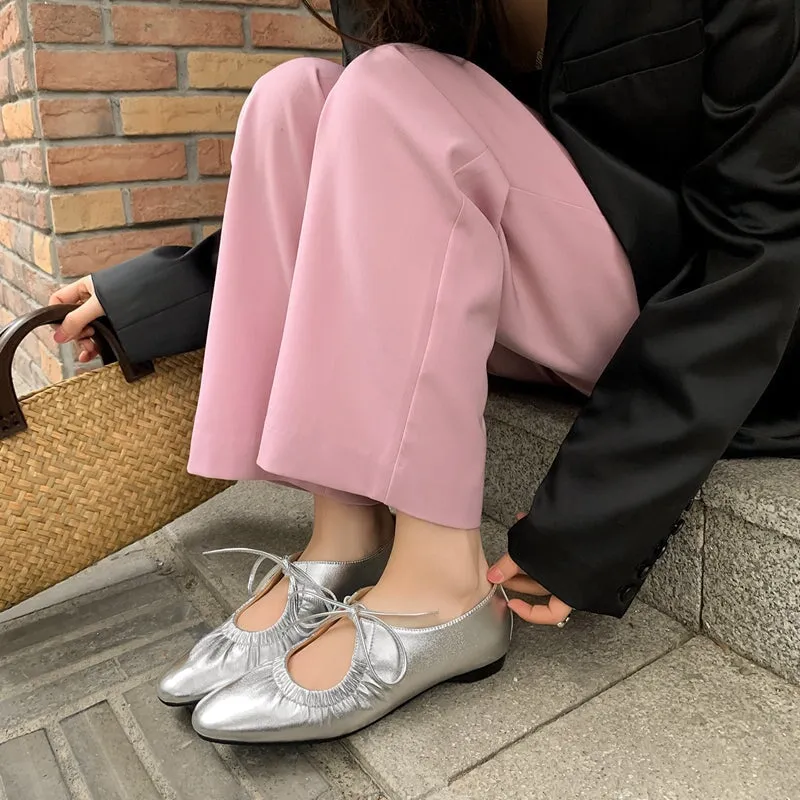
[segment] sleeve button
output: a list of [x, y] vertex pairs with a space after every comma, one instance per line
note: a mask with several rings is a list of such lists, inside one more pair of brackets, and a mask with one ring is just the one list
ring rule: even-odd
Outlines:
[[618, 597], [623, 604], [626, 604], [630, 602], [636, 594], [638, 590], [637, 586], [633, 584], [630, 584], [620, 589]]

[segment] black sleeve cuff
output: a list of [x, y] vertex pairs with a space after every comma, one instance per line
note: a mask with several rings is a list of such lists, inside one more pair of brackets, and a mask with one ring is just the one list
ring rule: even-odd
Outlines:
[[[641, 588], [652, 567], [666, 548], [667, 540], [661, 542], [652, 556], [638, 565], [622, 564], [610, 565], [606, 559], [600, 558], [593, 564], [590, 559], [577, 560], [575, 554], [537, 531], [530, 516], [517, 522], [509, 531], [509, 554], [518, 566], [555, 596], [575, 609], [621, 618], [628, 609]], [[682, 522], [673, 527], [674, 533], [682, 527]]]
[[206, 341], [215, 276], [219, 236], [215, 234], [191, 249], [179, 247], [162, 247], [92, 275], [98, 298], [130, 359], [139, 362], [202, 348]]

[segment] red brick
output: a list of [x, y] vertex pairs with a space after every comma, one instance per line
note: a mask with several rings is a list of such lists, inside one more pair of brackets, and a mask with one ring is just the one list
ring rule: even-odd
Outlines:
[[0, 185], [0, 214], [22, 221], [39, 228], [45, 229], [49, 227], [47, 208], [47, 192], [10, 185]]
[[19, 290], [23, 287], [24, 283], [23, 262], [17, 257], [8, 251], [0, 250], [0, 275], [10, 284]]
[[9, 55], [9, 60], [11, 76], [11, 80], [14, 91], [17, 95], [22, 95], [31, 92], [33, 89], [26, 50], [19, 50]]
[[180, 142], [139, 142], [108, 145], [65, 146], [49, 147], [47, 154], [47, 165], [51, 186], [72, 186], [145, 180], [174, 179], [185, 177], [187, 170], [184, 144]]
[[23, 41], [20, 21], [19, 10], [17, 2], [10, 2], [0, 10], [0, 53], [4, 52], [19, 44]]
[[233, 146], [233, 139], [207, 138], [199, 140], [197, 144], [198, 166], [200, 175], [207, 176], [222, 176], [230, 174], [231, 164], [231, 154]]
[[110, 101], [102, 98], [82, 98], [78, 99], [39, 99], [39, 117], [43, 137], [47, 139], [63, 139], [83, 137], [108, 136], [114, 134], [114, 127]]
[[32, 3], [30, 7], [30, 23], [33, 42], [58, 43], [94, 43], [103, 41], [101, 13], [99, 8], [83, 5], [77, 5], [45, 3]]
[[[2, 217], [0, 217], [0, 245], [12, 252], [21, 259], [34, 264], [40, 259], [44, 261], [44, 270], [52, 272], [49, 264], [43, 258], [45, 254], [42, 248], [43, 241], [48, 238], [35, 229], [24, 223]], [[4, 276], [20, 287], [24, 284], [24, 276], [21, 269]]]
[[[10, 221], [11, 233], [10, 240], [6, 246], [21, 259], [27, 262], [33, 262], [33, 235], [34, 229], [27, 225], [20, 222]], [[25, 279], [24, 272], [22, 273], [23, 285]]]
[[186, 184], [137, 188], [131, 189], [131, 199], [133, 222], [138, 223], [168, 220], [195, 219], [222, 216], [227, 188], [226, 183], [206, 183], [204, 184]]
[[126, 135], [153, 135], [234, 132], [240, 111], [245, 99], [244, 95], [210, 93], [201, 95], [182, 96], [168, 95], [152, 95], [124, 97], [120, 100], [120, 109], [123, 131]]
[[27, 182], [41, 184], [45, 183], [45, 173], [40, 145], [34, 145], [16, 145], [7, 147], [3, 156], [3, 177], [6, 182], [20, 183]]
[[[28, 262], [33, 262], [33, 228], [20, 222], [12, 222], [11, 236], [11, 240], [9, 244], [9, 249], [21, 259]], [[23, 274], [23, 286], [24, 284], [24, 272]]]
[[127, 260], [143, 252], [165, 245], [180, 245], [189, 246], [193, 243], [191, 229], [187, 226], [124, 231], [92, 236], [84, 236], [60, 241], [58, 245], [59, 262], [62, 276], [78, 276], [88, 274]]
[[187, 53], [187, 68], [190, 88], [217, 89], [224, 88], [249, 90], [260, 77], [278, 65], [297, 57], [297, 53], [277, 52], [244, 53], [239, 51], [221, 50], [213, 51], [204, 50]]
[[[47, 386], [48, 381], [41, 368], [38, 364], [34, 364], [31, 359], [27, 358], [23, 355], [15, 361], [14, 368], [14, 374], [19, 376], [25, 386], [34, 387], [34, 390]], [[22, 400], [23, 387], [21, 385], [18, 389], [18, 394]], [[0, 317], [3, 313], [0, 309]]]
[[190, 2], [224, 4], [230, 4], [279, 8], [299, 8], [301, 4], [300, 0], [182, 0], [182, 2]]
[[52, 194], [50, 198], [53, 218], [53, 228], [58, 233], [67, 233], [114, 228], [123, 226], [126, 220], [122, 193], [121, 189], [103, 189], [88, 191], [84, 190], [60, 194]]
[[[0, 285], [0, 303], [9, 310], [14, 318], [20, 317], [40, 307], [41, 305], [11, 285]], [[20, 349], [38, 364], [40, 355], [38, 341], [42, 335], [41, 329], [37, 329], [32, 336], [24, 337]], [[11, 254], [0, 252], [0, 274], [6, 275], [8, 262], [13, 258]], [[20, 276], [20, 286], [22, 279]]]
[[59, 288], [57, 281], [50, 276], [38, 269], [25, 263], [24, 268], [24, 281], [23, 285], [26, 293], [41, 305], [47, 304], [51, 295]]
[[52, 247], [53, 237], [34, 230], [33, 235], [33, 263], [48, 273], [52, 275], [54, 270], [53, 265], [53, 249]]
[[238, 46], [244, 44], [241, 14], [234, 11], [208, 11], [175, 7], [126, 5], [112, 8], [112, 23], [115, 42], [119, 44], [168, 45], [176, 46], [199, 45], [209, 46], [218, 45]]
[[176, 54], [171, 51], [105, 51], [91, 50], [69, 51], [46, 51], [38, 50], [35, 57], [36, 76], [38, 88], [56, 91], [125, 91], [173, 88], [177, 86]]
[[339, 37], [310, 16], [264, 12], [253, 12], [251, 22], [253, 44], [257, 47], [273, 47], [336, 50], [341, 47], [341, 41]]
[[[12, 253], [0, 250], [0, 274], [11, 286], [0, 286], [4, 291], [0, 303], [8, 308], [16, 317], [24, 315], [35, 309], [47, 304], [50, 296], [59, 286], [54, 279], [22, 260]], [[52, 336], [48, 329], [39, 328], [33, 333], [52, 353], [58, 353], [58, 347], [52, 340]], [[23, 347], [34, 359], [38, 359], [39, 351], [33, 337], [27, 337], [23, 342]]]
[[11, 96], [12, 92], [12, 84], [10, 76], [9, 56], [0, 57], [0, 103]]
[[64, 377], [64, 366], [61, 360], [48, 352], [46, 346], [40, 340], [39, 345], [39, 364], [45, 376], [51, 384], [56, 384], [62, 381]]
[[0, 110], [6, 134], [9, 139], [18, 140], [25, 140], [35, 138], [35, 110], [32, 98], [28, 98], [10, 103], [5, 103]]

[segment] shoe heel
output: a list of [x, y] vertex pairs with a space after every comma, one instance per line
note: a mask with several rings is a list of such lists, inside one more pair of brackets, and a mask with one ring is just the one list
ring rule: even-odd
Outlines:
[[486, 679], [497, 673], [503, 668], [507, 656], [503, 656], [502, 658], [486, 666], [455, 677], [449, 680], [453, 683], [472, 683]]

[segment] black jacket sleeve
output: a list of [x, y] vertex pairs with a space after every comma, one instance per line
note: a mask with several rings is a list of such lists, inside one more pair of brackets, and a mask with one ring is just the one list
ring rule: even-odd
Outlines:
[[741, 0], [712, 0], [706, 3], [705, 138], [697, 165], [686, 175], [683, 193], [686, 209], [696, 224], [703, 247], [677, 279], [646, 306], [596, 387], [535, 497], [530, 514], [510, 530], [509, 552], [517, 563], [563, 601], [579, 609], [620, 616], [626, 611], [648, 572], [665, 547], [679, 517], [770, 383], [786, 348], [800, 308], [800, 26], [795, 0], [754, 3]]
[[220, 233], [216, 232], [193, 248], [171, 246], [158, 248], [135, 258], [94, 274], [93, 279], [98, 298], [129, 357], [136, 362], [198, 349], [204, 346], [206, 340], [219, 246]]

